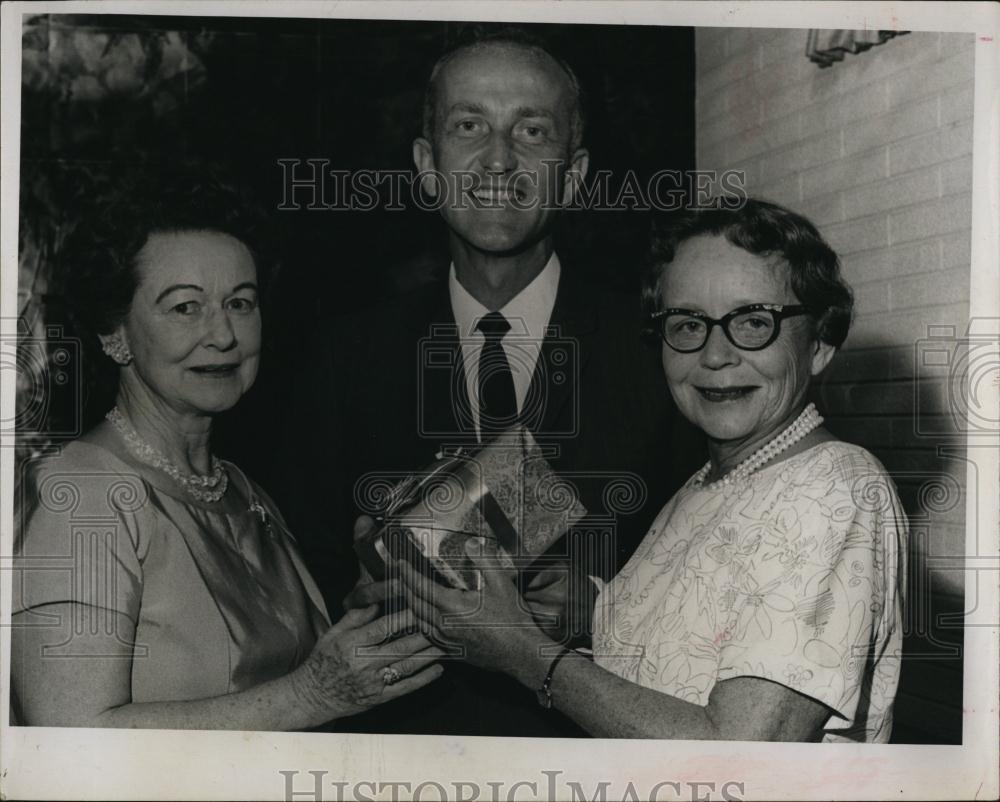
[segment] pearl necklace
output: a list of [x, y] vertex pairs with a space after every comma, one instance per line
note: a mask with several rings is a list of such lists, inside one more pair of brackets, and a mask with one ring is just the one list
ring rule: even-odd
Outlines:
[[[734, 469], [706, 487], [712, 490], [731, 485], [747, 478], [776, 456], [789, 448], [823, 423], [823, 418], [816, 409], [814, 403], [809, 403], [792, 424], [742, 462]], [[712, 467], [711, 459], [694, 477], [693, 486], [698, 488], [702, 487]]]
[[131, 453], [144, 463], [164, 472], [177, 482], [197, 501], [213, 503], [218, 502], [225, 494], [228, 484], [228, 475], [219, 459], [213, 455], [211, 460], [212, 472], [209, 476], [195, 473], [183, 473], [165, 455], [143, 440], [135, 429], [125, 418], [116, 405], [107, 413], [106, 417], [122, 435]]

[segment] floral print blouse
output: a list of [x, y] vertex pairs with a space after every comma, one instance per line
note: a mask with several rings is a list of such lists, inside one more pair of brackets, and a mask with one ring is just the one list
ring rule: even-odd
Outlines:
[[823, 727], [823, 741], [887, 742], [892, 727], [892, 706], [899, 680], [907, 523], [893, 483], [880, 463], [865, 449], [841, 442], [827, 442], [764, 468], [742, 482], [720, 489], [695, 487], [691, 479], [662, 510], [634, 555], [598, 597], [594, 621], [594, 659], [600, 666], [632, 682], [705, 707], [715, 683], [742, 675], [778, 682], [827, 706], [831, 712]]

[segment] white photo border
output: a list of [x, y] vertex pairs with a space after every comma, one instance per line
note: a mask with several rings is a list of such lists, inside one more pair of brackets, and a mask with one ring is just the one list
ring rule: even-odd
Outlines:
[[[517, 782], [516, 799], [550, 798], [553, 786], [568, 798], [575, 781], [590, 799], [603, 782], [609, 798], [620, 798], [630, 783], [640, 799], [659, 786], [659, 799], [691, 799], [713, 782], [717, 793], [729, 781], [731, 799], [860, 799], [997, 798], [1000, 756], [998, 713], [1000, 593], [996, 565], [976, 583], [966, 582], [967, 608], [975, 604], [975, 624], [965, 629], [963, 742], [961, 746], [810, 744], [620, 740], [551, 740], [333, 734], [210, 732], [9, 727], [10, 581], [0, 583], [0, 789], [4, 798], [175, 799], [287, 799], [293, 799], [390, 798], [394, 787], [377, 783], [425, 784], [423, 799], [438, 799], [437, 784], [453, 796], [480, 791], [479, 799], [490, 799], [491, 787], [505, 800]], [[36, 13], [454, 20], [793, 28], [891, 29], [976, 33], [972, 253], [969, 318], [1000, 318], [1000, 182], [1000, 103], [998, 99], [1000, 12], [994, 3], [901, 3], [477, 2], [237, 2], [127, 2], [7, 3], [2, 6], [2, 213], [0, 220], [0, 339], [11, 343], [15, 334], [18, 230], [21, 16]], [[999, 441], [985, 447], [969, 442], [969, 505], [967, 511], [967, 558], [998, 559], [998, 510], [991, 502], [1000, 486]], [[0, 443], [0, 571], [9, 576], [13, 543], [13, 447]], [[3, 420], [13, 420], [15, 388], [7, 370], [0, 390]], [[983, 404], [1000, 408], [1000, 389], [995, 382]], [[320, 797], [311, 793], [317, 776], [323, 784]]]

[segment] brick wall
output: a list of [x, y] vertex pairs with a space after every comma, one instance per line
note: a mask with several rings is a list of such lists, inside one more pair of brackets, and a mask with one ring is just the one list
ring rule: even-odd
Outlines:
[[965, 461], [954, 410], [957, 385], [949, 380], [950, 364], [968, 364], [973, 357], [948, 336], [928, 341], [928, 334], [965, 333], [969, 306], [974, 35], [912, 32], [822, 70], [805, 57], [806, 30], [701, 28], [696, 33], [697, 168], [744, 170], [748, 194], [779, 202], [810, 217], [841, 256], [846, 277], [856, 292], [856, 321], [843, 351], [817, 384], [816, 396], [833, 432], [874, 452], [894, 476], [911, 520], [908, 632], [894, 739], [902, 741], [949, 741], [961, 738], [961, 628], [940, 618], [963, 611], [963, 573], [953, 562], [964, 553]]

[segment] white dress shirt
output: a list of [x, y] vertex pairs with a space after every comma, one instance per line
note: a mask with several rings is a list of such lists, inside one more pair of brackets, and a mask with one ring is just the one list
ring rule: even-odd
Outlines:
[[[542, 343], [554, 307], [561, 269], [557, 255], [553, 252], [542, 271], [516, 296], [498, 311], [506, 318], [511, 328], [501, 342], [511, 368], [518, 411], [522, 411], [540, 353]], [[449, 291], [451, 305], [458, 328], [468, 397], [477, 432], [481, 439], [479, 423], [478, 370], [480, 353], [485, 342], [485, 336], [475, 328], [479, 320], [492, 311], [479, 302], [459, 283], [453, 263], [449, 272]]]

